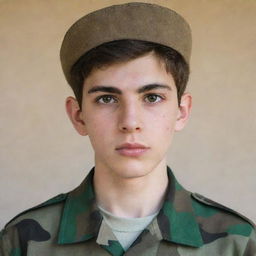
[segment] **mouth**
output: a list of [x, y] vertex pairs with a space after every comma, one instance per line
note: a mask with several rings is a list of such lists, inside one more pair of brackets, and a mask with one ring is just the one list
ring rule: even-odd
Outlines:
[[135, 157], [141, 156], [142, 155], [147, 152], [150, 148], [144, 145], [136, 143], [124, 143], [116, 148], [116, 151], [120, 154], [124, 156]]

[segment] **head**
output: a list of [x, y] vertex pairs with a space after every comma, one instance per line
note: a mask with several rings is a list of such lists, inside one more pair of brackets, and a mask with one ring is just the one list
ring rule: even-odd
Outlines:
[[66, 34], [61, 49], [61, 60], [64, 73], [68, 82], [74, 91], [76, 98], [68, 97], [66, 104], [67, 112], [73, 125], [80, 135], [88, 135], [94, 149], [96, 169], [107, 172], [108, 174], [125, 178], [140, 177], [149, 174], [159, 166], [165, 166], [166, 154], [171, 143], [174, 132], [182, 129], [185, 125], [188, 118], [191, 106], [191, 95], [184, 93], [189, 75], [189, 61], [191, 46], [191, 36], [189, 26], [181, 16], [169, 9], [155, 5], [143, 3], [130, 3], [105, 8], [85, 16], [75, 23]]

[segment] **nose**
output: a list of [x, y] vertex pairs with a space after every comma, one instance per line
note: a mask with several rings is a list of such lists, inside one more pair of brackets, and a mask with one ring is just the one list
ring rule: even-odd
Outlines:
[[141, 112], [138, 105], [137, 107], [135, 103], [127, 103], [126, 105], [122, 106], [119, 115], [119, 130], [126, 133], [130, 133], [137, 132], [141, 131], [142, 127], [142, 123], [140, 118]]

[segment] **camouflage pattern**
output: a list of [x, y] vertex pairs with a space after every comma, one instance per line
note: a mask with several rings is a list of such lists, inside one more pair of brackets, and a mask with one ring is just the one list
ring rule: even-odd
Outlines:
[[8, 223], [0, 235], [0, 256], [19, 256], [23, 255], [34, 256], [68, 256], [72, 255], [95, 256], [119, 256], [123, 255], [130, 256], [165, 256], [169, 255], [180, 256], [208, 255], [213, 256], [256, 256], [256, 233], [254, 225], [233, 211], [199, 195], [187, 192], [177, 181], [168, 167], [169, 183], [168, 192], [162, 208], [157, 216], [141, 234], [127, 251], [125, 252], [109, 227], [104, 221], [96, 205], [93, 187], [93, 169], [82, 184], [74, 190], [66, 194], [62, 194], [44, 203], [21, 214]]

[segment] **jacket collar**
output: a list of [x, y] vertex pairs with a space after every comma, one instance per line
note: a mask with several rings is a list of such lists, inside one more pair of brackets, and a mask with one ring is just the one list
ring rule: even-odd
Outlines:
[[[74, 190], [69, 193], [65, 202], [62, 216], [60, 224], [60, 229], [58, 239], [58, 244], [69, 244], [76, 243], [88, 240], [92, 238], [97, 238], [97, 241], [101, 240], [99, 237], [101, 234], [100, 230], [102, 229], [102, 217], [97, 207], [95, 197], [93, 186], [93, 181], [94, 169], [92, 169], [84, 181]], [[189, 192], [184, 189], [177, 181], [169, 167], [167, 167], [169, 182], [167, 193], [164, 203], [156, 219], [158, 224], [162, 239], [167, 241], [194, 247], [199, 247], [203, 245], [199, 227], [196, 221], [191, 202], [191, 196]]]
[[67, 198], [64, 205], [63, 213], [60, 224], [60, 229], [58, 239], [58, 244], [67, 244], [81, 242], [97, 236], [102, 221], [102, 217], [100, 214], [96, 205], [95, 195], [93, 187], [93, 179], [94, 169], [92, 169], [80, 186], [79, 186], [68, 194]]
[[163, 205], [157, 217], [158, 224], [162, 235], [163, 239], [167, 241], [194, 247], [199, 247], [203, 245], [202, 237], [200, 232], [200, 228], [196, 220], [196, 217], [192, 206], [191, 193], [184, 189], [178, 182], [169, 167], [167, 167], [169, 182], [166, 197]]

